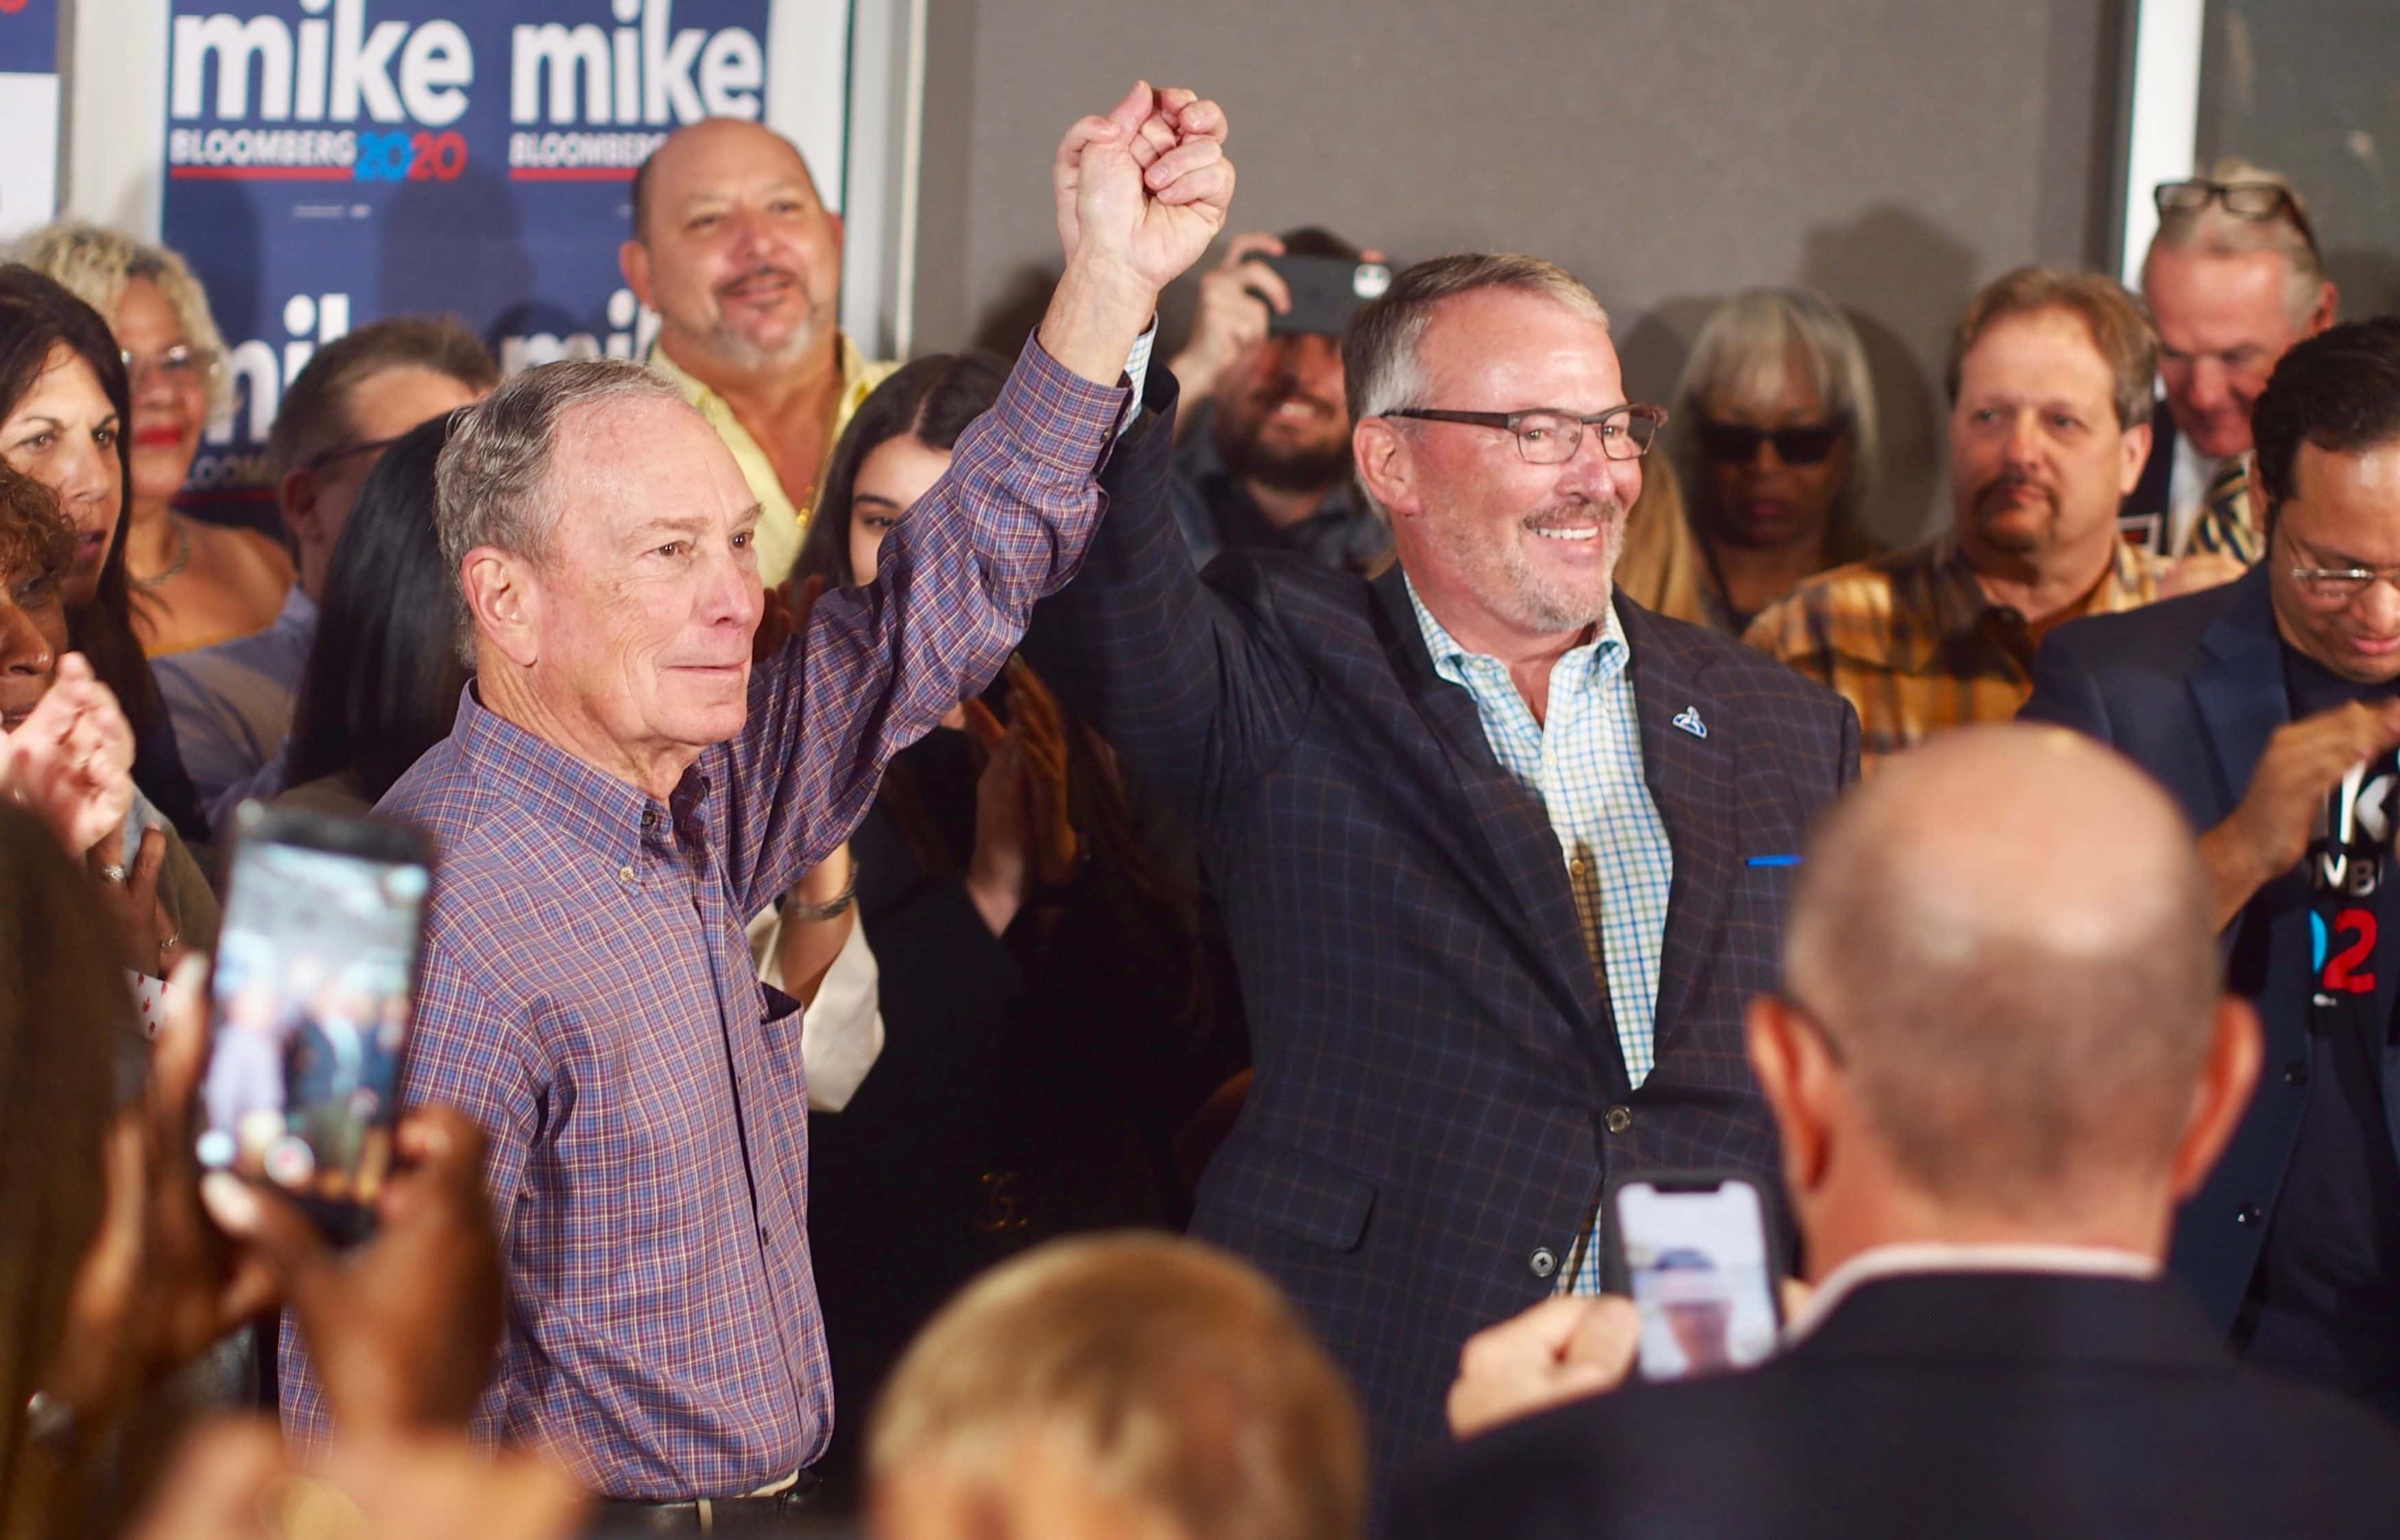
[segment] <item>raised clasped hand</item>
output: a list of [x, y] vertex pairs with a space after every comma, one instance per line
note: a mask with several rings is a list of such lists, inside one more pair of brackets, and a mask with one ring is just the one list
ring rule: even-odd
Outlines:
[[1080, 262], [1108, 266], [1155, 293], [1198, 261], [1224, 226], [1234, 182], [1234, 167], [1224, 156], [1227, 118], [1218, 104], [1182, 88], [1158, 89], [1141, 81], [1105, 116], [1086, 116], [1069, 128], [1054, 167], [1054, 190], [1063, 254], [1070, 268]]

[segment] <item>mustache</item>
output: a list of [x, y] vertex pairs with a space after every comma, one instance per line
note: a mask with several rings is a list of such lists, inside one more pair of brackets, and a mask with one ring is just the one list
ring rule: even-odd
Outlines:
[[1612, 497], [1605, 501], [1574, 501], [1550, 504], [1526, 515], [1520, 522], [1521, 527], [1530, 530], [1591, 522], [1605, 525], [1613, 521], [1622, 524], [1629, 511], [1627, 505]]
[[775, 278], [797, 285], [799, 281], [798, 275], [791, 269], [770, 264], [759, 264], [720, 281], [715, 288], [714, 293], [722, 295], [743, 284], [761, 278]]
[[2028, 488], [2039, 492], [2054, 510], [2059, 504], [2059, 489], [2039, 478], [2021, 471], [2005, 471], [1984, 484], [1974, 495], [1973, 505], [1978, 511], [1987, 511], [1998, 505], [2005, 496], [2016, 490]]

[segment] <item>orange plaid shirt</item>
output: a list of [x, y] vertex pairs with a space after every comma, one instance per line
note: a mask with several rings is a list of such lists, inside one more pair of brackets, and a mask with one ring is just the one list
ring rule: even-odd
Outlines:
[[[1987, 598], [1963, 549], [1947, 532], [1932, 540], [1820, 574], [1757, 616], [1744, 640], [1847, 698], [1861, 718], [1862, 770], [1943, 728], [2011, 719], [2030, 692], [2035, 634], [2021, 612]], [[2166, 564], [2119, 542], [2112, 566], [2078, 616], [2132, 609], [2157, 599]]]

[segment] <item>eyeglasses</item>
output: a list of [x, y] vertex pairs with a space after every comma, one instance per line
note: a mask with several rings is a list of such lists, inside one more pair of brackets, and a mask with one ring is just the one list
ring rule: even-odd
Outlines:
[[2213, 202], [2220, 202], [2230, 215], [2248, 221], [2265, 222], [2286, 216], [2307, 242], [2312, 252], [2321, 254], [2312, 226], [2297, 198], [2289, 188], [2273, 183], [2224, 183], [2197, 178], [2158, 184], [2153, 192], [2157, 210], [2162, 218], [2174, 213], [2197, 213]]
[[1382, 413], [1384, 417], [1450, 423], [1503, 429], [1514, 436], [1520, 457], [1528, 463], [1543, 465], [1566, 463], [1577, 453], [1586, 428], [1596, 429], [1602, 455], [1610, 460], [1631, 460], [1645, 456], [1669, 416], [1666, 408], [1631, 402], [1587, 416], [1556, 409], [1534, 409], [1512, 413], [1468, 412], [1430, 409], [1405, 409]]
[[1768, 429], [1703, 417], [1697, 424], [1698, 440], [1703, 457], [1711, 461], [1735, 464], [1752, 462], [1762, 444], [1772, 443], [1778, 459], [1788, 465], [1817, 465], [1827, 459], [1848, 428], [1845, 418], [1821, 426], [1795, 426]]
[[303, 462], [302, 469], [313, 472], [320, 471], [332, 465], [348, 458], [386, 450], [400, 442], [401, 435], [389, 438], [335, 445], [319, 453]]
[[212, 350], [183, 344], [153, 354], [138, 354], [129, 349], [120, 349], [120, 358], [130, 375], [137, 379], [146, 373], [154, 370], [173, 383], [196, 382], [215, 374], [221, 363], [220, 356]]
[[[2388, 582], [2400, 590], [2400, 567], [2378, 568], [2352, 566], [2338, 567], [2304, 565], [2296, 561], [2285, 571], [2309, 602], [2329, 608], [2344, 607], [2360, 598], [2378, 582]], [[2284, 542], [2296, 557], [2309, 554], [2287, 534]]]

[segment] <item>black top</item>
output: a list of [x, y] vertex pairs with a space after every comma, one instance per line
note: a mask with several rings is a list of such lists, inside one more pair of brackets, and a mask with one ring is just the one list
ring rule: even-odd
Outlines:
[[[2311, 847], [2308, 873], [2315, 919], [2325, 936], [2315, 959], [2305, 1108], [2261, 1262], [2235, 1331], [2236, 1346], [2251, 1360], [2367, 1396], [2400, 1414], [2400, 1171], [2388, 1133], [2379, 1069], [2400, 987], [2400, 950], [2392, 927], [2400, 920], [2388, 896], [2389, 840], [2362, 826], [2346, 858], [2322, 835]], [[2355, 702], [2377, 702], [2400, 693], [2400, 687], [2347, 681], [2286, 646], [2284, 669], [2295, 720]], [[2392, 785], [2394, 765], [2388, 756], [2368, 770], [2362, 797], [2372, 825]]]
[[1360, 505], [1346, 479], [1328, 492], [1308, 517], [1290, 526], [1275, 525], [1229, 469], [1214, 440], [1213, 407], [1202, 407], [1174, 459], [1172, 493], [1173, 512], [1192, 551], [1193, 566], [1203, 567], [1226, 550], [1287, 552], [1330, 568], [1363, 574], [1372, 569], [1390, 548], [1390, 532], [1380, 516]]
[[1394, 1540], [1604, 1540], [1616, 1536], [1855, 1540], [1861, 1536], [2124, 1536], [2238, 1540], [2288, 1534], [2332, 1540], [2392, 1535], [2400, 1520], [2400, 1434], [2353, 1405], [2240, 1367], [2186, 1298], [2170, 1287], [2113, 1278], [2028, 1274], [1955, 1274], [1894, 1277], [1862, 1284], [1793, 1349], [1754, 1371], [1678, 1383], [1630, 1386], [1499, 1429], [1432, 1461], [1403, 1489], [1389, 1533]]

